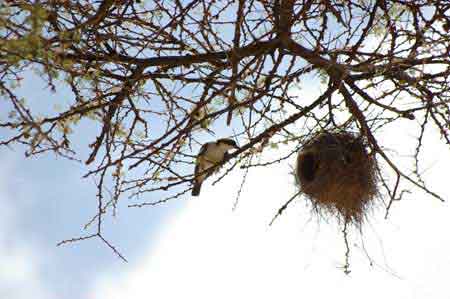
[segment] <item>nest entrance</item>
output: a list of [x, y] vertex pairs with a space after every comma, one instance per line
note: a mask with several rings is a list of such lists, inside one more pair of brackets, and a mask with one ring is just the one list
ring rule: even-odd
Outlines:
[[368, 154], [363, 137], [347, 132], [335, 132], [333, 133], [322, 133], [310, 139], [298, 154], [296, 170], [296, 178], [302, 193], [306, 195], [313, 205], [314, 210], [321, 214], [330, 214], [336, 216], [340, 221], [358, 224], [362, 222], [378, 193], [377, 185], [376, 164], [374, 157]]
[[299, 171], [301, 172], [301, 176], [305, 178], [306, 181], [310, 182], [314, 180], [315, 174], [317, 170], [318, 165], [318, 161], [315, 160], [315, 157], [313, 153], [307, 153], [303, 155], [302, 162], [299, 167]]

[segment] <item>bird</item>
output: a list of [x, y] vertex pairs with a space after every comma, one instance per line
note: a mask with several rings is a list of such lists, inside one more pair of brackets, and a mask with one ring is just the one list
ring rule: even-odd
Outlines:
[[203, 181], [207, 178], [219, 168], [221, 163], [226, 159], [228, 155], [228, 151], [232, 149], [239, 149], [238, 145], [234, 140], [227, 138], [223, 138], [215, 141], [203, 144], [197, 156], [196, 161], [196, 165], [194, 173], [195, 176], [193, 182], [192, 196], [199, 196], [201, 188]]

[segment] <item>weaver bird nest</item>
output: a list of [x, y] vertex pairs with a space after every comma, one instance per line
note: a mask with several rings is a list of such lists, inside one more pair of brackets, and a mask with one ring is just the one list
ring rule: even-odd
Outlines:
[[338, 221], [346, 223], [361, 224], [378, 195], [377, 182], [376, 161], [373, 155], [369, 155], [366, 148], [366, 143], [364, 138], [355, 134], [346, 132], [328, 132], [319, 134], [307, 141], [298, 155], [296, 169], [296, 178], [302, 193], [311, 201], [314, 211], [321, 215], [331, 215], [337, 217]]

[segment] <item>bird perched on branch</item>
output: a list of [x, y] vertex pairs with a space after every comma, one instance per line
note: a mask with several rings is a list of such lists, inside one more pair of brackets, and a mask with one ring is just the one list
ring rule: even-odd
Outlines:
[[192, 196], [198, 196], [200, 193], [201, 186], [204, 180], [216, 171], [217, 171], [221, 164], [226, 158], [230, 149], [237, 149], [239, 148], [234, 140], [226, 138], [221, 139], [216, 140], [218, 141], [205, 143], [201, 148], [197, 156], [195, 171], [194, 185], [192, 191]]

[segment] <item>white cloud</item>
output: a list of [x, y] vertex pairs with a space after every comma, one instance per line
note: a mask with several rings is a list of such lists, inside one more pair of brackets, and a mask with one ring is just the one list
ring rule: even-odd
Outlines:
[[19, 223], [20, 211], [16, 210], [11, 203], [13, 191], [8, 188], [8, 181], [11, 179], [15, 162], [8, 159], [9, 155], [5, 155], [0, 161], [0, 165], [2, 165], [2, 170], [0, 173], [0, 204], [1, 202], [0, 214], [0, 298], [23, 299], [35, 298], [36, 299], [50, 299], [49, 293], [44, 286], [41, 280], [41, 269], [40, 265], [42, 257], [38, 248], [26, 240], [21, 239], [21, 235], [17, 228]]
[[[352, 274], [348, 278], [338, 267], [342, 264], [344, 251], [342, 238], [337, 228], [330, 224], [323, 223], [317, 226], [315, 220], [308, 222], [309, 215], [301, 203], [291, 207], [270, 229], [267, 225], [276, 210], [293, 192], [292, 179], [287, 173], [285, 164], [275, 168], [258, 169], [252, 175], [235, 212], [230, 211], [233, 205], [233, 195], [240, 183], [238, 177], [234, 176], [218, 186], [204, 186], [201, 197], [190, 202], [187, 209], [176, 215], [161, 234], [159, 244], [140, 260], [135, 261], [127, 270], [118, 275], [110, 274], [101, 276], [93, 286], [89, 298], [226, 298], [362, 298], [422, 298], [426, 295], [431, 298], [439, 298], [447, 294], [444, 280], [450, 276], [447, 253], [450, 248], [450, 237], [441, 229], [449, 227], [448, 208], [429, 198], [399, 203], [393, 210], [393, 220], [375, 221], [368, 226], [364, 239], [366, 247], [378, 266], [371, 267], [363, 252], [352, 246]], [[431, 172], [430, 176], [435, 183], [439, 178], [440, 172]]]
[[[445, 281], [450, 275], [449, 259], [446, 253], [450, 248], [450, 236], [442, 229], [450, 227], [449, 208], [433, 199], [417, 192], [407, 200], [393, 206], [391, 219], [383, 221], [384, 211], [380, 210], [375, 219], [365, 228], [364, 245], [376, 265], [371, 267], [357, 235], [353, 235], [358, 247], [352, 245], [351, 264], [352, 274], [348, 278], [339, 267], [343, 265], [345, 248], [340, 230], [332, 223], [317, 223], [300, 201], [290, 207], [270, 229], [268, 224], [276, 211], [295, 191], [287, 162], [277, 166], [254, 169], [250, 175], [236, 211], [232, 212], [234, 196], [240, 184], [239, 175], [233, 175], [220, 184], [210, 187], [210, 180], [202, 189], [202, 196], [191, 200], [187, 208], [175, 215], [160, 233], [158, 245], [149, 249], [144, 258], [134, 261], [124, 272], [100, 275], [91, 288], [89, 299], [106, 298], [245, 298], [366, 298], [439, 298], [446, 294]], [[404, 122], [402, 126], [396, 126], [382, 137], [382, 145], [404, 152], [411, 152], [410, 122]], [[424, 165], [450, 165], [450, 157], [441, 154], [449, 149], [431, 145], [423, 157]], [[444, 195], [448, 195], [443, 178], [445, 169], [434, 167], [426, 175], [433, 187]], [[303, 101], [313, 98], [314, 90], [305, 86], [301, 92]], [[431, 134], [427, 144], [438, 144], [436, 134]]]

